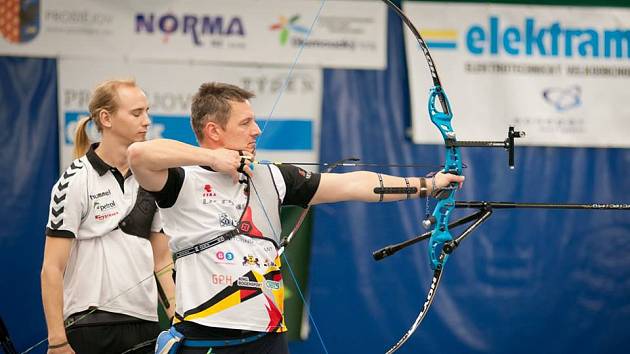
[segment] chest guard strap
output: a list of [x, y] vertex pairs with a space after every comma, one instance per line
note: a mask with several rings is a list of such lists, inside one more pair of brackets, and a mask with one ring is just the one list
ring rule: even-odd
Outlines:
[[153, 219], [157, 209], [155, 198], [148, 192], [141, 188], [139, 188], [135, 204], [129, 214], [119, 222], [118, 227], [127, 234], [133, 235], [145, 239], [149, 239]]
[[174, 261], [185, 256], [198, 253], [218, 245], [234, 237], [241, 232], [237, 229], [233, 229], [219, 236], [207, 241], [197, 244], [193, 246], [174, 253], [173, 255]]

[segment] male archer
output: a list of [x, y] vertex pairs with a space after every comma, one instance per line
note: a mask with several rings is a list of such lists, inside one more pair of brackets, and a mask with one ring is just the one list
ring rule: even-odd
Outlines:
[[232, 85], [221, 83], [202, 84], [192, 101], [191, 123], [200, 147], [163, 139], [131, 144], [128, 151], [130, 166], [140, 185], [156, 197], [166, 234], [171, 237], [169, 244], [175, 258], [177, 307], [173, 327], [158, 339], [158, 352], [199, 353], [212, 349], [213, 353], [255, 352], [260, 353], [289, 353], [283, 313], [284, 289], [278, 252], [280, 240], [280, 207], [286, 205], [306, 206], [344, 201], [386, 202], [429, 196], [450, 185], [463, 183], [465, 177], [438, 172], [431, 180], [421, 177], [398, 177], [363, 171], [338, 174], [330, 173], [311, 173], [290, 165], [258, 165], [254, 170], [257, 137], [261, 134], [249, 101], [253, 93]]

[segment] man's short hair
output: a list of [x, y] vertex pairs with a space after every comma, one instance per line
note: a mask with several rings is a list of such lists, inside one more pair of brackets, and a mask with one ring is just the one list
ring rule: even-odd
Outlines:
[[191, 125], [199, 142], [204, 138], [203, 129], [209, 121], [215, 122], [225, 129], [231, 113], [231, 107], [230, 102], [243, 102], [251, 98], [255, 95], [251, 92], [231, 84], [212, 82], [202, 84], [193, 98], [191, 110]]

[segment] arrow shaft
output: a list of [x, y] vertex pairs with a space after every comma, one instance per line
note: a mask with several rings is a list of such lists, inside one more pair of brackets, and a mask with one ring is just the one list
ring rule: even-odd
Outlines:
[[519, 208], [538, 209], [566, 209], [573, 210], [571, 209], [582, 210], [630, 210], [630, 204], [616, 203], [611, 203], [607, 204], [601, 203], [579, 204], [571, 203], [539, 203], [517, 202], [487, 201], [455, 201], [455, 208], [480, 208], [487, 206], [496, 209], [515, 209]]

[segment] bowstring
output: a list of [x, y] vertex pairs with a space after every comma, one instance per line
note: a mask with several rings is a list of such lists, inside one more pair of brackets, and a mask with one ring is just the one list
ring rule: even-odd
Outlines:
[[[306, 299], [302, 291], [297, 278], [293, 270], [287, 257], [285, 251], [281, 255], [292, 279], [296, 286], [297, 291], [304, 305], [304, 308], [314, 328], [318, 338], [325, 352], [328, 353], [328, 351], [312, 313], [310, 310], [310, 304]], [[260, 205], [262, 206], [262, 210], [265, 217], [273, 234], [275, 239], [280, 240], [280, 235], [276, 231], [274, 227], [266, 210], [255, 185], [252, 178], [249, 178], [249, 181], [256, 196]]]
[[[262, 146], [261, 141], [267, 125], [272, 118], [279, 102], [285, 91], [292, 76], [298, 61], [302, 54], [306, 44], [320, 16], [324, 6], [327, 0], [320, 0], [320, 5], [314, 18], [298, 50], [290, 67], [287, 75], [272, 106], [271, 110], [264, 124], [260, 134], [257, 140], [257, 145]], [[306, 299], [285, 253], [282, 253], [281, 255], [292, 278], [305, 309], [325, 353], [328, 353], [328, 351], [318, 327], [310, 310], [310, 306]], [[266, 219], [276, 239], [280, 240], [280, 236], [274, 228], [267, 212], [262, 202], [255, 186], [251, 178], [249, 180], [261, 206]]]

